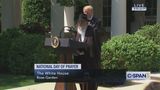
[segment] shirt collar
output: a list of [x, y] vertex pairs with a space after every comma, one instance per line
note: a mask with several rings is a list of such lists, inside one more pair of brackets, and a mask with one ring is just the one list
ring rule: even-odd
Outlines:
[[88, 19], [88, 20], [92, 20], [93, 16], [93, 15], [89, 18]]

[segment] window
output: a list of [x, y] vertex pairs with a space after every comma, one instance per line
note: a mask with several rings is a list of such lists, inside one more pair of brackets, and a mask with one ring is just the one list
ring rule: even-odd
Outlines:
[[110, 27], [111, 25], [111, 0], [103, 0], [103, 26], [106, 27]]
[[145, 14], [147, 16], [156, 16], [157, 14], [157, 0], [146, 0], [146, 3], [145, 1], [147, 8], [147, 10]]
[[147, 11], [145, 13], [145, 24], [151, 24], [149, 25], [154, 24], [156, 23], [157, 9], [157, 0], [146, 0], [145, 2], [147, 7]]

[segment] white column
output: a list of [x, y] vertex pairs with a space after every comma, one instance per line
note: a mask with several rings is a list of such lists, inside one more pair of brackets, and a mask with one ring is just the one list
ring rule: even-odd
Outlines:
[[19, 26], [19, 25], [21, 22], [21, 0], [1, 0], [2, 10], [1, 8], [2, 12], [1, 10], [2, 16], [2, 23], [1, 21], [2, 25], [2, 30], [6, 30], [7, 28], [11, 28]]
[[126, 0], [111, 0], [112, 2], [112, 6], [111, 6], [112, 8], [111, 11], [112, 9], [111, 14], [111, 36], [119, 35], [127, 33], [126, 32]]
[[64, 26], [74, 26], [74, 7], [68, 7], [60, 6], [60, 4], [56, 3], [56, 0], [51, 0], [52, 5], [51, 6], [51, 29], [52, 35], [57, 36], [59, 36], [60, 31], [62, 30]]
[[157, 0], [157, 23], [160, 23], [160, 0]]
[[59, 34], [64, 25], [64, 7], [59, 5], [59, 4], [56, 3], [56, 0], [51, 0], [51, 32], [53, 36], [59, 36]]
[[[73, 6], [71, 7], [64, 7], [64, 26], [74, 26], [74, 7]], [[64, 31], [67, 32], [69, 31]]]

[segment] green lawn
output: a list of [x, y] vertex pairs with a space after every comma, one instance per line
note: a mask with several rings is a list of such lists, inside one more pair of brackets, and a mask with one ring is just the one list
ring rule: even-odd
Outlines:
[[4, 75], [0, 75], [0, 90], [3, 90], [12, 88], [24, 86], [33, 84], [37, 84], [34, 82], [34, 77], [32, 76], [18, 75], [10, 75], [2, 74]]

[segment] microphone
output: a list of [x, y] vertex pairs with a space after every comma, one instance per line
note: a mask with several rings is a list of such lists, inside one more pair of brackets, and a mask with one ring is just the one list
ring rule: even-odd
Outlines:
[[72, 28], [71, 26], [69, 31], [73, 33], [77, 33], [76, 29], [72, 26]]
[[59, 35], [60, 39], [62, 36], [62, 32], [64, 34], [65, 33], [72, 32], [70, 33], [76, 34], [77, 33], [76, 29], [72, 26], [64, 26], [60, 32]]
[[77, 33], [76, 29], [72, 26], [70, 26], [72, 27], [66, 26], [63, 28], [69, 32], [73, 33]]

